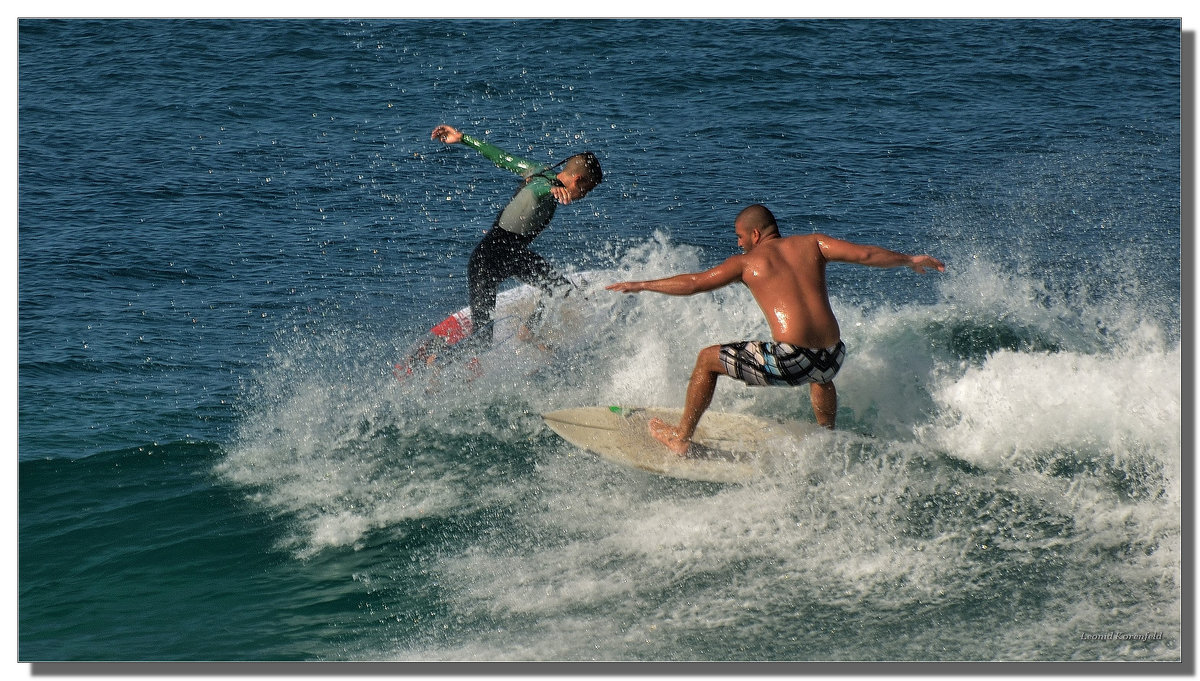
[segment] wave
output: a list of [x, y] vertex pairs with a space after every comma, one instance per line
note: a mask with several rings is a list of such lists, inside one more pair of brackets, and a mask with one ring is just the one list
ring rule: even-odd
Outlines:
[[[905, 658], [913, 648], [887, 633], [921, 616], [944, 623], [912, 634], [953, 659], [1047, 659], [1084, 654], [1107, 660], [1118, 650], [1078, 642], [1078, 630], [1179, 630], [1181, 353], [1168, 332], [1109, 299], [1081, 306], [1077, 295], [982, 263], [922, 283], [924, 294], [888, 282], [889, 297], [867, 308], [836, 292], [833, 301], [851, 355], [839, 378], [839, 430], [777, 445], [768, 474], [744, 486], [688, 483], [617, 468], [566, 445], [541, 426], [540, 412], [591, 403], [680, 405], [696, 352], [706, 344], [763, 335], [766, 327], [748, 292], [737, 286], [690, 298], [590, 292], [588, 323], [566, 328], [557, 354], [514, 353], [468, 383], [438, 380], [397, 383], [389, 368], [408, 340], [336, 331], [296, 338], [278, 347], [246, 396], [239, 432], [216, 472], [290, 523], [278, 548], [298, 556], [403, 543], [420, 573], [395, 563], [357, 574], [375, 600], [405, 600], [400, 582], [429, 584], [433, 570], [443, 629], [404, 628], [360, 643], [365, 659], [702, 659], [710, 649], [743, 651], [745, 659], [812, 658], [813, 643], [851, 625], [864, 633], [861, 641], [830, 641], [830, 659]], [[811, 420], [806, 390], [754, 389], [722, 380], [711, 408], [789, 420]], [[659, 235], [629, 250], [609, 273], [612, 281], [698, 269], [699, 251]], [[1146, 641], [1138, 655], [1177, 660], [1177, 647]], [[1109, 604], [1120, 593], [1143, 605], [1136, 613]], [[556, 637], [543, 637], [547, 619], [555, 620]], [[1029, 647], [1031, 635], [1051, 643]]]

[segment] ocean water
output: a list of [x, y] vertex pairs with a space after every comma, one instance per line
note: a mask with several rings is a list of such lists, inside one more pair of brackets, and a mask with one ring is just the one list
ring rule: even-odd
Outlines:
[[[25, 661], [369, 660], [662, 661], [1177, 661], [1181, 659], [1184, 513], [1181, 354], [1180, 24], [1178, 20], [289, 20], [19, 20], [19, 660]], [[593, 403], [680, 405], [692, 363], [701, 346], [767, 334], [761, 315], [741, 286], [693, 297], [590, 295], [587, 323], [562, 325], [563, 347], [553, 356], [524, 353], [469, 382], [396, 381], [390, 367], [429, 326], [465, 304], [466, 259], [516, 184], [469, 149], [430, 142], [430, 129], [447, 122], [525, 156], [548, 162], [588, 149], [600, 155], [607, 179], [588, 199], [562, 208], [534, 247], [567, 271], [600, 270], [616, 281], [708, 268], [737, 250], [731, 220], [749, 202], [767, 203], [787, 233], [819, 232], [945, 260], [944, 275], [831, 265], [829, 290], [851, 355], [839, 378], [839, 430], [780, 445], [765, 476], [738, 486], [685, 482], [615, 467], [563, 443], [540, 423], [541, 411]], [[806, 390], [748, 389], [722, 379], [712, 408], [786, 420], [812, 420]]]

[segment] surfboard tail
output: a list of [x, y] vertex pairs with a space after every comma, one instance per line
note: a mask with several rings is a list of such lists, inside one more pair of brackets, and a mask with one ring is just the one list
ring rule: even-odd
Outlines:
[[446, 343], [452, 345], [471, 335], [473, 331], [473, 324], [470, 315], [461, 312], [451, 315], [430, 329], [432, 333], [445, 339]]

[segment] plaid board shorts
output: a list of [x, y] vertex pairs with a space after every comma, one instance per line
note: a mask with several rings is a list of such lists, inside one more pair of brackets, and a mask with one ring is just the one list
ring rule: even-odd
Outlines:
[[770, 341], [743, 341], [720, 345], [720, 358], [727, 374], [752, 386], [797, 386], [809, 383], [823, 384], [832, 381], [840, 369], [846, 355], [845, 342], [839, 341], [836, 345], [823, 349], [808, 349], [789, 344]]

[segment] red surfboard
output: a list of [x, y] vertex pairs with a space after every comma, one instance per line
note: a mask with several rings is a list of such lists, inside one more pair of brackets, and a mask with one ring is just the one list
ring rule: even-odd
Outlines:
[[[417, 345], [404, 361], [394, 364], [393, 372], [397, 379], [403, 380], [413, 375], [415, 368], [432, 365], [440, 353], [471, 335], [473, 328], [469, 308], [464, 308], [446, 318], [430, 329], [432, 337]], [[477, 363], [477, 359], [473, 358], [473, 362]]]

